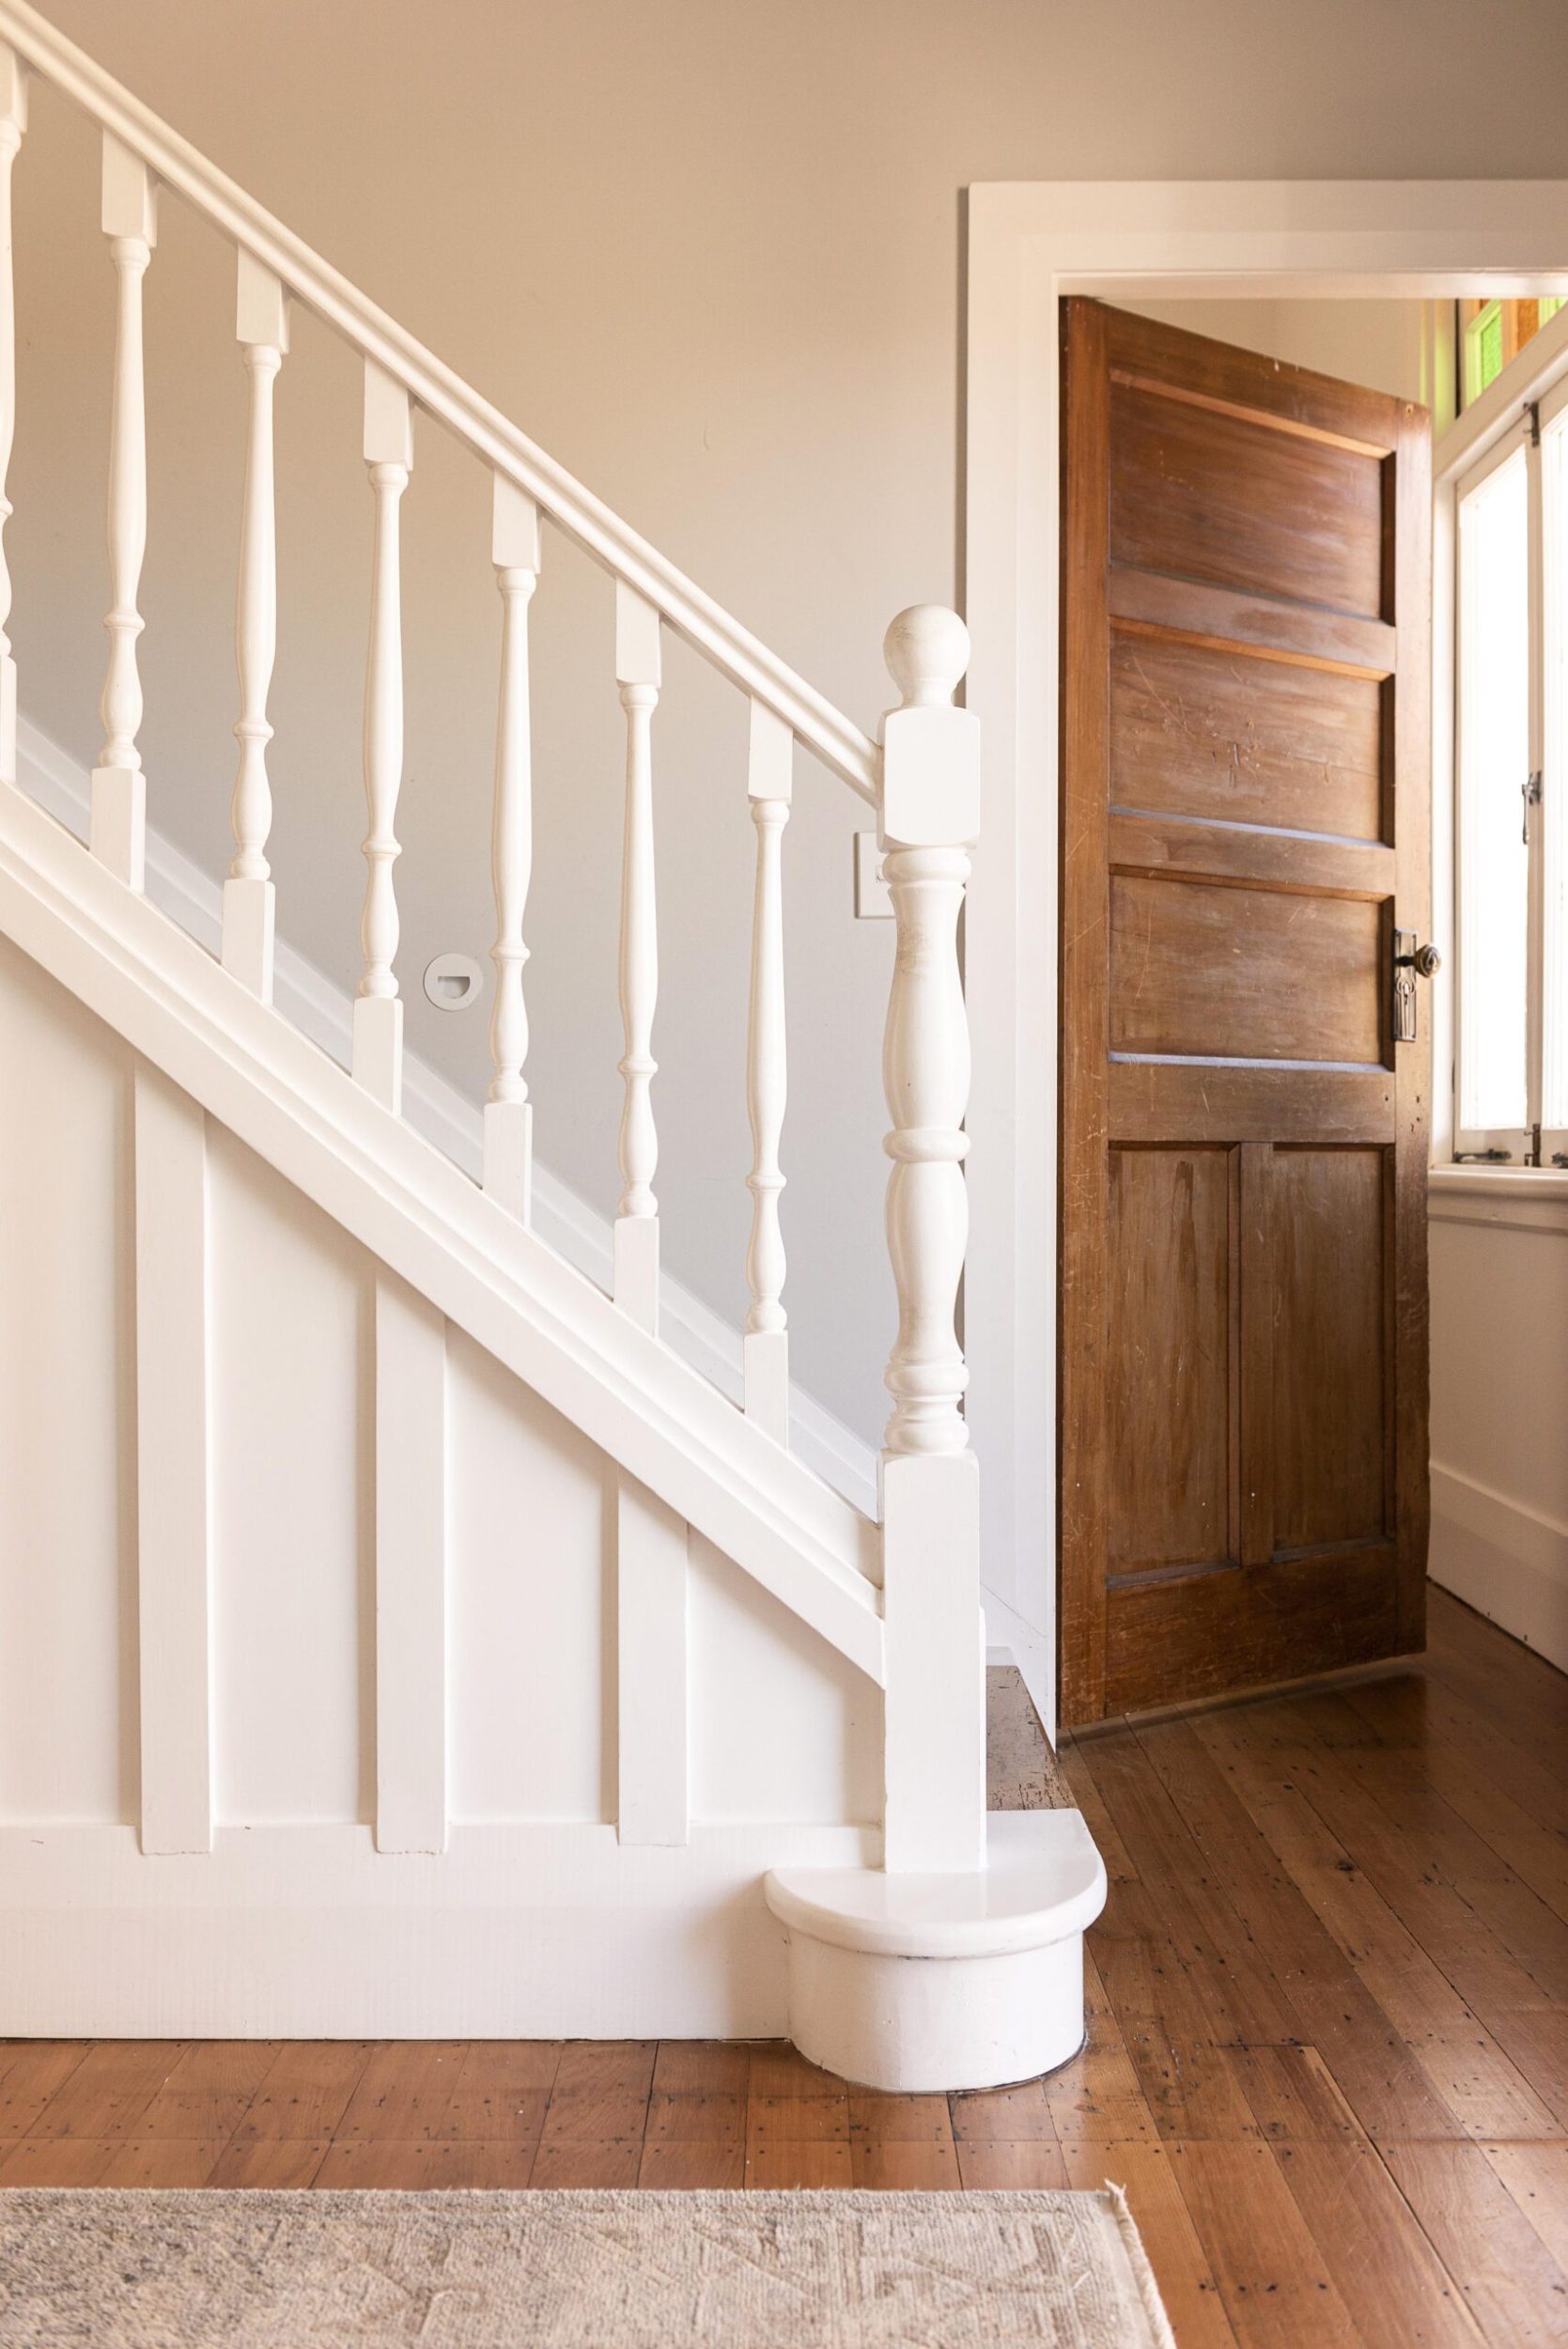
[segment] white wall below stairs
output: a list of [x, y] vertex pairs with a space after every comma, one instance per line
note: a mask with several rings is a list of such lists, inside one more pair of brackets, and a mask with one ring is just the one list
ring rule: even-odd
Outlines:
[[[0, 2031], [776, 2031], [784, 2028], [782, 1938], [760, 1901], [760, 1874], [782, 1859], [856, 1865], [879, 1847], [880, 1696], [875, 1688], [703, 1540], [690, 1542], [689, 1711], [691, 1834], [687, 1847], [651, 1852], [617, 1843], [616, 1471], [601, 1454], [467, 1337], [447, 1330], [447, 1778], [451, 1835], [445, 1858], [376, 1852], [375, 1260], [242, 1144], [208, 1119], [213, 1854], [145, 1858], [138, 1849], [140, 1709], [148, 1661], [137, 1643], [135, 1216], [132, 1189], [132, 1050], [7, 940], [0, 943]], [[246, 1988], [248, 1949], [273, 1952]]]

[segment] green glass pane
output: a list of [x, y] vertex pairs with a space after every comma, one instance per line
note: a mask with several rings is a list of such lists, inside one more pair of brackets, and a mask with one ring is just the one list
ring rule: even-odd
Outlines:
[[1501, 371], [1503, 361], [1502, 321], [1500, 308], [1494, 308], [1483, 316], [1474, 328], [1475, 347], [1476, 388], [1478, 393], [1485, 390]]

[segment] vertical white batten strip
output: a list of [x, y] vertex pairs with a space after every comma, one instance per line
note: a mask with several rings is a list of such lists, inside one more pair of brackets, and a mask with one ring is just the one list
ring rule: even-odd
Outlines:
[[111, 416], [107, 524], [111, 604], [105, 622], [111, 645], [100, 708], [106, 738], [93, 774], [89, 842], [92, 852], [134, 891], [143, 889], [145, 865], [145, 778], [136, 739], [142, 720], [143, 697], [137, 664], [137, 641], [144, 626], [137, 601], [147, 531], [142, 282], [156, 241], [155, 188], [147, 165], [107, 132], [103, 133], [101, 225], [116, 272], [117, 303]]
[[364, 762], [369, 829], [364, 846], [368, 873], [360, 931], [364, 966], [353, 1012], [352, 1072], [356, 1080], [395, 1113], [401, 1112], [402, 1008], [394, 967], [400, 931], [392, 867], [400, 850], [395, 829], [403, 759], [404, 721], [400, 597], [399, 504], [411, 475], [412, 461], [411, 406], [405, 388], [373, 362], [365, 362], [364, 454], [375, 500], [375, 532], [364, 730]]
[[789, 1439], [788, 1334], [782, 1294], [786, 1266], [778, 1203], [784, 1185], [779, 1156], [787, 1089], [782, 865], [783, 832], [790, 813], [794, 742], [787, 724], [754, 699], [751, 707], [748, 790], [757, 837], [747, 1054], [748, 1110], [753, 1142], [753, 1165], [747, 1179], [753, 1205], [746, 1269], [751, 1299], [744, 1340], [744, 1391], [746, 1415], [783, 1445]]
[[523, 926], [532, 866], [532, 792], [528, 615], [541, 564], [538, 506], [505, 476], [497, 473], [493, 490], [492, 554], [503, 608], [502, 653], [492, 828], [492, 874], [497, 932], [490, 955], [496, 976], [489, 1035], [493, 1072], [484, 1111], [483, 1188], [526, 1225], [532, 1221], [532, 1111], [524, 1071], [529, 1037], [523, 981], [528, 954]]
[[237, 331], [249, 380], [247, 443], [236, 627], [236, 655], [241, 707], [234, 729], [241, 752], [230, 805], [236, 852], [223, 893], [223, 966], [269, 1003], [272, 997], [274, 893], [266, 849], [273, 815], [266, 751], [273, 733], [266, 713], [276, 646], [276, 560], [272, 387], [287, 348], [287, 297], [281, 282], [242, 250], [238, 255]]
[[8, 496], [8, 476], [14, 443], [16, 413], [16, 350], [13, 243], [12, 172], [27, 120], [27, 75], [19, 56], [8, 46], [0, 46], [0, 781], [16, 781], [17, 685], [8, 626], [13, 599], [11, 576], [4, 548], [4, 531], [13, 510]]
[[885, 1865], [890, 1872], [981, 1870], [986, 1853], [984, 1628], [980, 1606], [978, 1476], [960, 1407], [968, 1376], [955, 1324], [969, 1222], [963, 1163], [970, 1053], [956, 932], [980, 816], [979, 721], [951, 704], [968, 662], [969, 634], [955, 613], [925, 605], [899, 614], [888, 631], [885, 652], [903, 704], [884, 719], [880, 845], [898, 932], [882, 1070], [890, 1120], [887, 1236], [899, 1308], [899, 1328], [885, 1377], [893, 1400], [881, 1462], [885, 1639]]
[[211, 1704], [210, 1650], [210, 1505], [208, 1232], [205, 1121], [201, 1107], [148, 1064], [137, 1061], [133, 1075], [135, 1260], [137, 1515], [142, 1850], [147, 1854], [206, 1853], [212, 1843]]
[[380, 1852], [442, 1852], [447, 1841], [447, 1607], [445, 1323], [439, 1311], [407, 1284], [383, 1271], [377, 1277], [375, 1346], [377, 1847]]
[[619, 1163], [623, 1185], [614, 1230], [613, 1300], [651, 1331], [657, 1331], [660, 1251], [658, 1207], [652, 1186], [659, 1153], [650, 1088], [658, 1066], [652, 1055], [652, 1032], [658, 994], [657, 917], [651, 731], [661, 678], [660, 617], [656, 608], [618, 580], [616, 586], [616, 678], [627, 719], [627, 767], [620, 929], [619, 984], [625, 1047], [619, 1067], [626, 1088], [619, 1135]]
[[681, 1846], [689, 1841], [688, 1532], [687, 1524], [642, 1485], [625, 1474], [619, 1480], [617, 1512], [618, 1725], [618, 1839], [624, 1844]]

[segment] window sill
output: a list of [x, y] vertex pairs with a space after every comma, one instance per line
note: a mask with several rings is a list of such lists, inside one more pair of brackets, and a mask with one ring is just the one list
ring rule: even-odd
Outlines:
[[1437, 1221], [1568, 1233], [1568, 1168], [1446, 1164], [1430, 1168], [1428, 1179], [1429, 1218]]

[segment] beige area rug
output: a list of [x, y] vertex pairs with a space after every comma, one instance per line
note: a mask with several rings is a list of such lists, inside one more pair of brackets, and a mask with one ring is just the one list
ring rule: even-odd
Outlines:
[[441, 2192], [0, 2189], [0, 2344], [9, 2349], [1175, 2349], [1141, 2246], [1121, 2198], [1111, 2192]]

